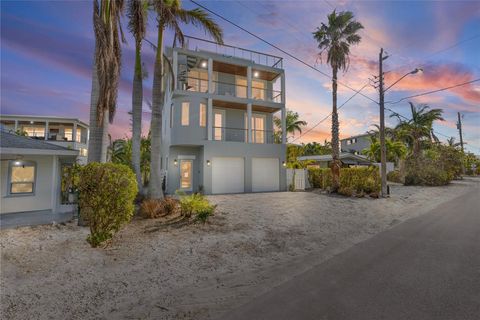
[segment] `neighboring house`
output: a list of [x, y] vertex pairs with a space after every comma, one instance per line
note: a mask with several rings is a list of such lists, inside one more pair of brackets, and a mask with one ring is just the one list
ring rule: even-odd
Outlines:
[[[380, 163], [376, 163], [371, 161], [365, 156], [360, 154], [356, 154], [348, 152], [342, 152], [340, 155], [340, 160], [344, 167], [367, 166], [375, 166], [380, 167]], [[312, 163], [308, 164], [307, 167], [330, 168], [332, 160], [332, 155], [315, 155], [313, 156], [304, 156], [298, 157], [299, 162], [300, 161], [310, 160]], [[386, 164], [388, 173], [394, 170], [394, 162], [387, 162]]]
[[49, 210], [54, 213], [70, 211], [74, 208], [68, 203], [68, 193], [61, 181], [62, 174], [67, 167], [75, 163], [79, 151], [52, 144], [42, 140], [34, 139], [0, 131], [0, 153], [1, 163], [0, 194], [1, 198], [0, 213], [6, 213], [36, 211]]
[[371, 135], [367, 133], [359, 135], [353, 136], [352, 136], [348, 138], [340, 140], [341, 148], [341, 152], [347, 152], [355, 154], [362, 154], [362, 153], [364, 149], [368, 149], [370, 147], [371, 143], [370, 137]]
[[0, 115], [0, 124], [3, 129], [13, 133], [20, 132], [34, 139], [43, 140], [56, 145], [79, 151], [78, 160], [79, 164], [86, 164], [88, 152], [89, 125], [77, 119], [58, 117], [36, 116], [8, 115]]
[[[373, 164], [368, 158], [362, 155], [359, 155], [347, 152], [342, 152], [339, 157], [341, 162], [343, 166], [347, 167], [354, 166], [368, 166]], [[315, 155], [311, 156], [304, 156], [298, 157], [298, 161], [304, 161], [308, 160], [312, 162], [307, 167], [329, 168], [331, 164], [332, 160], [332, 155]]]
[[274, 138], [273, 115], [278, 112], [285, 123], [285, 74], [282, 68], [282, 58], [186, 36], [187, 46], [183, 48], [166, 48], [171, 65], [171, 78], [165, 83], [166, 89], [165, 107], [163, 111], [162, 156], [161, 167], [166, 177], [165, 185], [167, 193], [171, 194], [178, 190], [189, 192], [203, 191], [207, 194], [235, 193], [286, 190], [286, 172], [285, 168], [286, 144], [285, 136], [282, 137], [282, 143], [276, 144]]

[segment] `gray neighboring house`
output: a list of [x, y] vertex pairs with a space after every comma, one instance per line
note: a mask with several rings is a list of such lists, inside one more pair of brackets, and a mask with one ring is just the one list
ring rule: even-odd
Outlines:
[[370, 136], [372, 136], [368, 133], [367, 133], [359, 135], [353, 136], [343, 139], [340, 140], [341, 152], [347, 152], [355, 154], [362, 154], [363, 150], [369, 148], [371, 144]]
[[222, 45], [198, 38], [186, 37], [186, 46], [167, 48], [166, 52], [171, 64], [170, 80], [165, 83], [166, 88], [165, 105], [163, 112], [162, 152], [161, 168], [165, 178], [166, 193], [172, 194], [179, 190], [187, 192], [202, 191], [206, 194], [238, 193], [247, 192], [280, 191], [286, 190], [286, 138], [284, 134], [278, 141], [274, 137], [273, 117], [276, 112], [285, 124], [285, 74], [282, 68], [282, 58], [227, 45]]
[[24, 133], [32, 139], [43, 140], [53, 144], [78, 151], [78, 162], [85, 165], [87, 161], [88, 149], [89, 125], [77, 119], [51, 116], [13, 115], [0, 115], [0, 126], [5, 130], [14, 133], [20, 131]]
[[0, 194], [1, 199], [0, 208], [0, 214], [8, 213], [49, 211], [52, 213], [73, 211], [73, 207], [68, 201], [68, 190], [63, 190], [65, 186], [61, 181], [64, 170], [75, 162], [79, 151], [52, 144], [45, 141], [21, 136], [0, 130], [0, 157], [1, 161]]

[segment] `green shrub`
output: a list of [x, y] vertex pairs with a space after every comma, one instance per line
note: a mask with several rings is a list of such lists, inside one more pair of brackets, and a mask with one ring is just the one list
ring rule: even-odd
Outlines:
[[196, 216], [196, 220], [200, 221], [203, 223], [205, 223], [209, 217], [213, 215], [215, 207], [213, 206], [209, 206], [208, 208], [204, 208], [197, 212]]
[[[380, 178], [378, 168], [374, 167], [358, 167], [354, 168], [340, 168], [340, 184], [338, 192], [348, 196], [354, 195], [361, 196], [365, 194], [369, 194], [380, 190]], [[311, 168], [308, 170], [309, 180], [312, 187], [326, 190], [330, 189], [332, 182], [332, 178], [331, 169], [327, 168]]]
[[308, 176], [310, 184], [313, 188], [328, 189], [331, 187], [332, 182], [331, 169], [327, 168], [309, 168], [308, 171]]
[[212, 206], [208, 200], [204, 195], [197, 193], [189, 195], [186, 195], [182, 193], [177, 193], [180, 197], [180, 208], [182, 215], [188, 218], [192, 217], [193, 214], [198, 218], [203, 221], [203, 218], [199, 218], [198, 215], [205, 216], [205, 220], [214, 213], [215, 206]]
[[79, 190], [79, 206], [82, 217], [88, 222], [90, 229], [90, 235], [87, 239], [93, 248], [111, 238], [120, 228], [124, 224], [130, 221], [134, 212], [134, 200], [138, 191], [135, 176], [131, 169], [125, 165], [109, 163], [96, 163], [95, 162], [87, 165], [82, 168], [80, 173]]
[[404, 183], [403, 179], [402, 178], [401, 172], [399, 170], [395, 170], [390, 172], [387, 174], [387, 180], [393, 182], [400, 183]]
[[405, 185], [414, 185], [437, 186], [445, 185], [455, 178], [460, 176], [461, 162], [451, 157], [456, 153], [452, 153], [452, 150], [442, 146], [429, 149], [417, 156], [411, 156], [406, 159]]

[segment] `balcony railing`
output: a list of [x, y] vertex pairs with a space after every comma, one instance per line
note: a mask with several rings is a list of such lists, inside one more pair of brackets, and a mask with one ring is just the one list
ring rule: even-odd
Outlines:
[[275, 56], [260, 52], [237, 47], [229, 45], [216, 43], [216, 42], [194, 37], [190, 36], [185, 36], [185, 48], [189, 50], [196, 51], [207, 51], [222, 55], [228, 57], [234, 57], [251, 61], [258, 64], [264, 65], [270, 67], [282, 69], [283, 67], [283, 60], [281, 57]]
[[[242, 128], [218, 127], [212, 127], [212, 139], [217, 141], [221, 141], [240, 142], [247, 143], [248, 139], [247, 135], [249, 130]], [[252, 143], [266, 144], [270, 144], [277, 143], [275, 136], [273, 131], [269, 130], [256, 130], [252, 129]]]
[[[50, 141], [67, 142], [73, 142], [73, 140], [71, 136], [69, 135], [64, 135], [56, 133], [49, 133], [48, 135], [48, 139], [46, 139]], [[76, 143], [81, 143], [86, 144], [87, 140], [88, 139], [84, 136], [83, 136], [78, 139], [78, 137]], [[44, 137], [41, 138], [44, 139]]]
[[[218, 81], [212, 81], [213, 87], [213, 93], [218, 95], [231, 96], [241, 98], [247, 98], [247, 86], [233, 83]], [[281, 103], [281, 91], [258, 87], [252, 86], [252, 99], [256, 100], [271, 101], [269, 102]], [[180, 86], [182, 90], [208, 93], [208, 81], [209, 80], [191, 77], [187, 77], [185, 81], [181, 81]]]

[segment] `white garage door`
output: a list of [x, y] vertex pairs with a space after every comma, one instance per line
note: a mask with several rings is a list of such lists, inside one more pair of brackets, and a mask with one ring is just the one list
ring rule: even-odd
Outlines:
[[252, 192], [273, 191], [279, 191], [279, 158], [252, 158]]
[[212, 194], [235, 193], [240, 193], [244, 192], [244, 158], [222, 157], [213, 157], [212, 160]]

